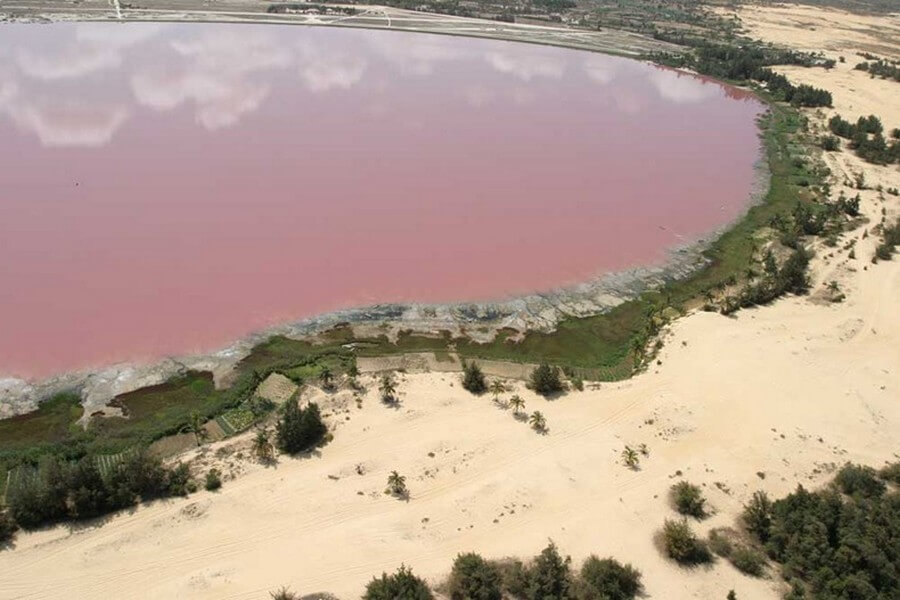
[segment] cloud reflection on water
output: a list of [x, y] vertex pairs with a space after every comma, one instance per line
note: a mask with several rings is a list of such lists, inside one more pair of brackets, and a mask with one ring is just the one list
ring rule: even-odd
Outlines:
[[[292, 30], [242, 27], [91, 23], [78, 25], [51, 46], [28, 44], [25, 35], [6, 43], [0, 38], [0, 55], [7, 66], [0, 74], [0, 111], [20, 128], [33, 133], [46, 146], [96, 147], [110, 142], [131, 115], [142, 108], [164, 113], [189, 106], [197, 123], [210, 132], [231, 127], [263, 106], [276, 86], [289, 84], [292, 76], [311, 94], [339, 93], [361, 85], [368, 85], [363, 113], [387, 116], [393, 108], [380, 100], [402, 77], [427, 77], [442, 69], [455, 74], [464, 63], [466, 69], [491, 69], [497, 77], [459, 88], [457, 99], [476, 111], [501, 100], [521, 107], [535, 102], [547, 89], [534, 86], [536, 81], [580, 77], [609, 88], [608, 95], [615, 109], [625, 114], [638, 114], [649, 105], [645, 92], [628, 85], [609, 86], [624, 72], [637, 66], [622, 59], [544, 48], [473, 40], [467, 43], [445, 37], [420, 34], [391, 35], [365, 31], [343, 32], [341, 46], [329, 42], [331, 31], [306, 30], [299, 36]], [[701, 102], [722, 93], [720, 86], [666, 69], [646, 70], [646, 85], [664, 100], [681, 104]], [[89, 77], [96, 78], [97, 85], [75, 86], [75, 82]], [[390, 115], [402, 123], [403, 115]]]

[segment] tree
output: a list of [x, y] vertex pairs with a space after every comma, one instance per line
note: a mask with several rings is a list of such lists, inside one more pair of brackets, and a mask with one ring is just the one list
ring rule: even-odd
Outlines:
[[726, 597], [726, 600], [737, 600], [737, 597], [735, 592], [732, 588], [728, 593]]
[[641, 573], [631, 565], [623, 565], [614, 559], [610, 558], [600, 559], [592, 554], [583, 564], [580, 572], [580, 576], [575, 586], [575, 600], [633, 600], [641, 590]]
[[463, 380], [462, 384], [464, 389], [474, 394], [481, 394], [485, 392], [487, 387], [484, 375], [477, 363], [473, 362], [463, 362]]
[[70, 506], [70, 512], [73, 517], [78, 519], [94, 517], [107, 512], [107, 504], [109, 495], [102, 477], [94, 462], [93, 457], [85, 456], [69, 472], [69, 480], [66, 484], [71, 491]]
[[274, 457], [274, 448], [270, 440], [270, 435], [268, 429], [263, 429], [258, 431], [254, 439], [253, 446], [253, 451], [259, 460], [266, 462], [267, 461], [271, 461]]
[[555, 544], [551, 541], [547, 547], [538, 555], [528, 572], [527, 600], [567, 600], [569, 596], [570, 578], [570, 560], [568, 556], [564, 558], [560, 555]]
[[515, 395], [510, 398], [509, 403], [513, 408], [514, 414], [518, 414], [520, 410], [524, 408], [525, 404], [524, 400], [518, 395]]
[[547, 425], [546, 420], [540, 411], [534, 411], [529, 418], [529, 422], [531, 426], [535, 431], [542, 432], [546, 431]]
[[757, 491], [753, 495], [747, 505], [745, 505], [742, 515], [742, 519], [747, 530], [756, 536], [761, 542], [765, 543], [769, 539], [772, 517], [772, 504], [767, 494], [763, 491]]
[[221, 488], [222, 484], [220, 473], [217, 469], [213, 468], [207, 473], [205, 480], [205, 489], [209, 491], [213, 491], [217, 490]]
[[0, 547], [11, 540], [18, 528], [18, 527], [6, 509], [0, 508]]
[[381, 379], [379, 388], [383, 402], [388, 403], [393, 403], [396, 399], [396, 391], [397, 389], [395, 380], [391, 374], [384, 374]]
[[501, 600], [502, 594], [502, 578], [498, 569], [479, 555], [474, 553], [468, 553], [457, 556], [452, 569], [448, 583], [448, 589], [451, 600]]
[[318, 378], [322, 386], [326, 390], [330, 390], [333, 388], [334, 376], [332, 370], [326, 365], [324, 365], [319, 369]]
[[490, 386], [490, 390], [493, 395], [493, 399], [496, 403], [499, 399], [499, 395], [506, 391], [505, 385], [499, 380], [494, 379]]
[[367, 585], [363, 598], [365, 600], [433, 600], [433, 595], [425, 581], [415, 576], [408, 567], [402, 565], [392, 576], [384, 572], [380, 578], [375, 578]]
[[685, 481], [680, 481], [671, 487], [670, 492], [673, 503], [678, 513], [701, 519], [706, 516], [705, 503], [701, 489], [697, 486]]
[[640, 459], [639, 458], [638, 452], [629, 446], [625, 446], [621, 454], [623, 461], [627, 467], [633, 470], [637, 470], [638, 468]]
[[190, 415], [189, 421], [185, 428], [187, 432], [192, 433], [195, 437], [197, 446], [200, 446], [207, 435], [207, 433], [203, 426], [204, 422], [202, 415], [198, 411], [193, 411]]
[[305, 409], [300, 409], [296, 401], [289, 401], [286, 405], [280, 421], [276, 424], [276, 438], [279, 449], [285, 453], [292, 454], [308, 450], [320, 442], [327, 430], [321, 418], [317, 403], [309, 403]]
[[676, 562], [687, 565], [691, 565], [709, 562], [712, 560], [712, 556], [706, 544], [696, 536], [685, 519], [674, 521], [666, 519], [662, 534], [663, 543], [666, 554]]
[[388, 492], [393, 495], [399, 497], [408, 497], [408, 489], [406, 485], [406, 477], [400, 474], [395, 470], [387, 477]]
[[545, 363], [539, 366], [532, 371], [530, 379], [531, 386], [537, 394], [547, 396], [562, 391], [563, 387], [558, 367], [549, 365]]
[[842, 492], [849, 495], [859, 495], [866, 498], [881, 496], [885, 491], [886, 487], [884, 483], [877, 478], [877, 473], [873, 468], [865, 466], [846, 463], [839, 471], [835, 477], [834, 482]]

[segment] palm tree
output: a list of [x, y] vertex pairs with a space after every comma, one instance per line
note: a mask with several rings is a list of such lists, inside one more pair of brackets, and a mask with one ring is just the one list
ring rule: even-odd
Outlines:
[[387, 482], [389, 492], [396, 496], [405, 496], [409, 493], [405, 483], [406, 479], [405, 476], [400, 475], [395, 469], [388, 477]]
[[633, 470], [636, 470], [639, 464], [639, 455], [635, 450], [628, 446], [626, 446], [621, 455], [623, 460], [627, 466]]
[[510, 398], [509, 403], [513, 408], [514, 414], [518, 415], [519, 411], [524, 408], [525, 404], [524, 400], [518, 395], [515, 395]]
[[328, 366], [322, 366], [319, 372], [318, 377], [321, 384], [324, 389], [328, 390], [333, 387], [333, 374], [331, 370]]
[[204, 422], [203, 418], [199, 412], [193, 411], [190, 416], [190, 419], [185, 428], [186, 431], [194, 434], [197, 446], [200, 446], [207, 433], [203, 426]]
[[386, 374], [382, 376], [379, 389], [384, 402], [389, 403], [395, 401], [396, 387], [396, 383], [391, 374]]
[[497, 402], [500, 394], [506, 391], [505, 385], [499, 380], [494, 380], [490, 385], [490, 390], [493, 395], [494, 402]]
[[546, 420], [540, 411], [534, 411], [531, 415], [529, 421], [530, 425], [535, 431], [542, 432], [546, 430]]
[[270, 440], [268, 429], [262, 429], [257, 434], [253, 443], [253, 451], [260, 460], [265, 461], [272, 460], [274, 453], [274, 448]]

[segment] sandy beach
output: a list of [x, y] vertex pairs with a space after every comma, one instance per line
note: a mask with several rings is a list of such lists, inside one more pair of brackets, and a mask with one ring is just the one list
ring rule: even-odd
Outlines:
[[[307, 387], [301, 399], [318, 401], [334, 434], [333, 441], [308, 458], [280, 457], [276, 466], [264, 466], [249, 458], [250, 433], [187, 454], [199, 474], [215, 464], [228, 474], [221, 491], [148, 504], [99, 522], [18, 534], [14, 549], [0, 552], [0, 598], [118, 598], [263, 599], [283, 584], [302, 594], [330, 592], [344, 598], [358, 597], [371, 577], [405, 564], [435, 585], [443, 580], [458, 552], [475, 551], [491, 558], [532, 556], [552, 540], [577, 562], [592, 553], [629, 562], [642, 571], [646, 597], [670, 600], [724, 598], [732, 588], [740, 599], [779, 599], [785, 588], [771, 568], [766, 578], [748, 578], [722, 559], [709, 568], [685, 569], [664, 558], [652, 541], [665, 519], [676, 516], [667, 499], [668, 488], [681, 478], [701, 486], [715, 514], [694, 526], [700, 534], [720, 526], [734, 526], [742, 506], [756, 489], [778, 498], [797, 486], [820, 487], [847, 460], [877, 466], [900, 458], [900, 316], [900, 260], [871, 262], [878, 235], [864, 235], [886, 215], [890, 222], [900, 214], [899, 198], [870, 189], [861, 191], [861, 210], [868, 222], [845, 234], [837, 248], [818, 246], [811, 264], [812, 288], [808, 297], [786, 297], [769, 306], [738, 311], [732, 318], [700, 311], [675, 321], [667, 330], [658, 363], [627, 382], [596, 384], [549, 401], [537, 396], [517, 380], [508, 380], [510, 391], [524, 397], [527, 411], [541, 410], [550, 430], [538, 435], [488, 394], [476, 398], [461, 388], [458, 373], [413, 371], [399, 376], [400, 405], [394, 409], [380, 403], [374, 374], [361, 377], [368, 390], [358, 405], [348, 390], [330, 394]], [[888, 129], [900, 126], [897, 84], [854, 73], [849, 52], [868, 40], [850, 27], [835, 30], [828, 53], [848, 53], [847, 62], [828, 72], [823, 69], [783, 69], [793, 81], [826, 87], [835, 95], [835, 110], [807, 111], [815, 128], [836, 112], [849, 118], [875, 111]], [[811, 48], [818, 42], [800, 37], [810, 13], [827, 24], [835, 11], [796, 9], [797, 18], [772, 24], [774, 8], [754, 9], [748, 27], [759, 38]], [[872, 167], [846, 151], [827, 155], [833, 194], [858, 192], [841, 184], [862, 170], [871, 186], [900, 187], [898, 167]], [[386, 476], [395, 469], [407, 477], [410, 499], [403, 502], [384, 494]], [[645, 443], [650, 451], [637, 472], [626, 468], [619, 457], [624, 446]], [[825, 300], [825, 285], [836, 280], [847, 299], [836, 304]], [[855, 260], [842, 247], [856, 239]]]

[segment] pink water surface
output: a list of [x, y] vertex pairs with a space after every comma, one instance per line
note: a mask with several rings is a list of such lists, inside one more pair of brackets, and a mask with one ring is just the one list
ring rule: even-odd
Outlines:
[[734, 90], [687, 75], [628, 60], [555, 48], [420, 34], [252, 25], [59, 24], [51, 25], [0, 25], [0, 374], [36, 377], [115, 362], [210, 350], [267, 325], [337, 309], [389, 301], [437, 302], [493, 299], [582, 281], [601, 274], [665, 260], [667, 251], [733, 220], [747, 205], [760, 145], [753, 120], [762, 106]]

